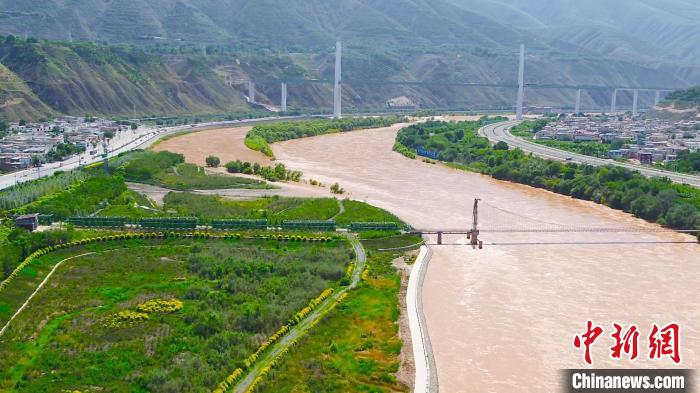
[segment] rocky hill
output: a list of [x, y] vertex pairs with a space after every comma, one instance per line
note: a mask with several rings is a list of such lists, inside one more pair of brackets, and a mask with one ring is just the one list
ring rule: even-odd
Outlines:
[[675, 91], [666, 96], [666, 98], [656, 107], [652, 113], [655, 117], [672, 118], [700, 118], [700, 86], [695, 86], [688, 89]]
[[[383, 108], [387, 100], [405, 96], [423, 107], [477, 108], [482, 107], [513, 107], [514, 92], [506, 89], [477, 89], [438, 84], [431, 86], [371, 85], [372, 80], [516, 82], [517, 45], [524, 41], [528, 47], [527, 82], [593, 84], [684, 86], [700, 82], [697, 24], [693, 22], [699, 7], [684, 0], [671, 0], [661, 8], [650, 1], [620, 0], [625, 4], [604, 8], [602, 0], [587, 2], [562, 1], [546, 6], [535, 0], [338, 0], [331, 3], [325, 0], [44, 0], [40, 2], [0, 0], [0, 33], [59, 40], [63, 42], [16, 39], [0, 43], [0, 61], [36, 98], [21, 101], [37, 115], [49, 111], [77, 114], [155, 114], [197, 112], [224, 112], [234, 108], [245, 108], [245, 86], [226, 87], [226, 75], [238, 80], [253, 78], [258, 80], [296, 77], [330, 79], [333, 74], [333, 44], [338, 37], [344, 41], [345, 107], [358, 110]], [[331, 108], [331, 87], [327, 84], [290, 85], [289, 106], [301, 109]], [[574, 91], [529, 90], [526, 95], [529, 104], [544, 106], [573, 105]], [[583, 107], [609, 106], [609, 91], [585, 91]], [[258, 100], [273, 105], [279, 102], [279, 85], [259, 84]], [[623, 107], [632, 98], [623, 92], [617, 101]], [[654, 97], [642, 96], [642, 104], [648, 105]], [[100, 42], [89, 45], [78, 41]], [[18, 116], [4, 109], [7, 116]]]

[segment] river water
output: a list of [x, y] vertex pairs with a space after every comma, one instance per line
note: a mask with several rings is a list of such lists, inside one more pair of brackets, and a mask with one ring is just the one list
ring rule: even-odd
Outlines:
[[[574, 335], [584, 333], [588, 318], [606, 330], [591, 348], [595, 368], [621, 367], [694, 368], [700, 364], [700, 245], [687, 243], [694, 237], [672, 233], [497, 233], [483, 232], [484, 250], [474, 250], [464, 244], [467, 240], [456, 236], [444, 238], [451, 245], [435, 246], [424, 284], [424, 308], [436, 360], [441, 392], [560, 392], [559, 369], [583, 367], [583, 353], [572, 346]], [[480, 223], [482, 228], [538, 229], [563, 225], [604, 228], [630, 227], [652, 229], [657, 227], [620, 212], [591, 203], [520, 185], [497, 181], [485, 176], [409, 159], [391, 151], [399, 125], [387, 128], [352, 132], [284, 142], [273, 146], [276, 156], [291, 168], [302, 170], [305, 176], [329, 184], [338, 181], [353, 199], [362, 200], [391, 211], [418, 229], [465, 229], [471, 224], [473, 198], [481, 198]], [[651, 323], [664, 324], [677, 321], [681, 326], [681, 346], [682, 364], [676, 365], [667, 358], [653, 361], [648, 359], [648, 339]], [[634, 362], [611, 359], [609, 348], [614, 342], [610, 336], [613, 321], [625, 326], [636, 324], [640, 329], [639, 358]]]

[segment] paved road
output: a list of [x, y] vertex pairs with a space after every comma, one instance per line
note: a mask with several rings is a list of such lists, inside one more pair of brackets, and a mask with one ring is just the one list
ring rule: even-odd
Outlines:
[[[306, 116], [289, 116], [287, 117], [273, 117], [254, 119], [203, 123], [192, 125], [161, 128], [141, 128], [135, 132], [125, 131], [118, 133], [114, 140], [110, 142], [109, 151], [109, 157], [131, 150], [147, 148], [163, 137], [175, 133], [186, 131], [196, 131], [218, 127], [233, 126], [241, 126], [264, 122], [270, 122], [302, 118]], [[99, 146], [97, 155], [84, 154], [70, 157], [63, 161], [43, 165], [39, 168], [33, 168], [0, 176], [0, 191], [15, 184], [53, 175], [57, 171], [66, 171], [74, 169], [81, 165], [88, 165], [102, 160], [103, 147]]]
[[544, 158], [576, 163], [594, 165], [592, 166], [614, 165], [637, 171], [648, 177], [667, 177], [672, 181], [678, 183], [691, 185], [695, 187], [700, 187], [700, 176], [688, 175], [654, 168], [650, 167], [583, 155], [553, 148], [528, 141], [512, 135], [509, 130], [513, 126], [519, 123], [519, 121], [508, 121], [492, 124], [484, 127], [479, 130], [479, 134], [486, 137], [493, 142], [503, 141], [512, 147], [517, 147], [523, 150]]
[[236, 393], [245, 393], [273, 358], [292, 345], [294, 341], [308, 331], [313, 322], [322, 317], [324, 312], [331, 307], [341, 295], [356, 287], [360, 280], [366, 261], [366, 253], [360, 241], [353, 234], [347, 234], [347, 237], [353, 247], [356, 257], [354, 269], [350, 285], [335, 292], [302, 321], [298, 324], [293, 326], [286, 335], [285, 335], [275, 344], [271, 348], [264, 352], [255, 364], [235, 386], [232, 391]]

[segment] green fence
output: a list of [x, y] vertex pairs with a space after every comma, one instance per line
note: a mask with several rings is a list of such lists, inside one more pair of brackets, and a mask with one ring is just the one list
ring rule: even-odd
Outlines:
[[196, 218], [144, 218], [139, 221], [142, 228], [147, 229], [172, 229], [177, 230], [194, 229], [197, 227], [198, 221]]
[[287, 230], [301, 230], [324, 231], [336, 231], [336, 225], [335, 221], [331, 220], [325, 221], [313, 221], [299, 220], [297, 221], [282, 221], [281, 225], [282, 229]]
[[363, 231], [391, 231], [399, 229], [399, 225], [393, 222], [356, 222], [350, 224], [349, 229], [356, 232]]
[[69, 217], [67, 220], [68, 223], [76, 226], [89, 227], [112, 227], [110, 228], [124, 227], [127, 222], [127, 218], [123, 217]]
[[54, 220], [54, 216], [51, 214], [40, 214], [38, 218], [39, 221], [39, 225], [49, 225], [53, 224]]
[[224, 220], [213, 220], [212, 225], [213, 228], [222, 230], [231, 229], [239, 229], [243, 230], [248, 229], [267, 229], [268, 225], [267, 220], [263, 220], [241, 219], [228, 219]]

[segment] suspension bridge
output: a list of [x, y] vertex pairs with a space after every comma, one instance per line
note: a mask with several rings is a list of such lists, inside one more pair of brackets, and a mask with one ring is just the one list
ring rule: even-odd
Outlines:
[[[411, 234], [420, 235], [437, 235], [437, 242], [430, 245], [449, 245], [442, 240], [444, 235], [465, 235], [469, 245], [476, 249], [482, 249], [485, 243], [481, 238], [482, 233], [528, 233], [543, 234], [550, 233], [554, 234], [561, 233], [671, 233], [700, 234], [700, 229], [672, 229], [650, 224], [646, 226], [636, 226], [602, 227], [566, 224], [548, 221], [507, 210], [485, 202], [478, 198], [474, 200], [472, 212], [472, 221], [467, 229], [417, 229], [410, 231]], [[647, 241], [612, 240], [608, 241], [588, 242], [581, 241], [567, 242], [548, 242], [500, 243], [489, 243], [494, 245], [537, 244], [611, 244], [666, 243], [698, 243], [694, 241]], [[483, 227], [479, 225], [480, 206], [498, 213], [489, 225]]]

